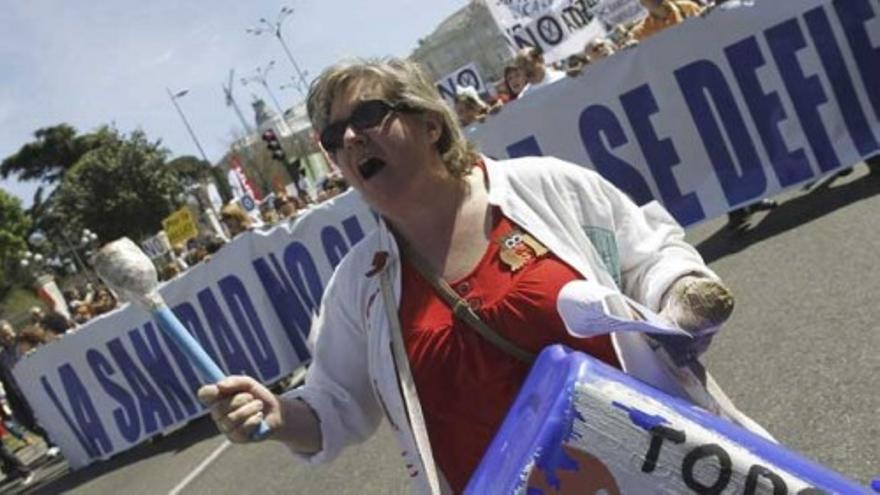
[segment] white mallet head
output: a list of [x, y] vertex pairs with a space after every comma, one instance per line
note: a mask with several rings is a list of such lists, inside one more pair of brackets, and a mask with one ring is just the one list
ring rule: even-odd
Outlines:
[[127, 237], [123, 237], [107, 244], [98, 250], [94, 258], [94, 269], [110, 288], [119, 293], [128, 299], [139, 302], [149, 309], [155, 308], [163, 303], [157, 291], [158, 283], [158, 274], [152, 262], [134, 242]]

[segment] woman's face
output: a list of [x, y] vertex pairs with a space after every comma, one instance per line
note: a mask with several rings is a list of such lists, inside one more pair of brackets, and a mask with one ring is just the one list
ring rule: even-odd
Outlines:
[[524, 71], [518, 67], [507, 71], [505, 76], [507, 84], [513, 96], [518, 94], [522, 91], [526, 84], [526, 77]]
[[467, 126], [475, 122], [479, 116], [479, 112], [475, 106], [465, 101], [455, 101], [455, 110], [460, 120], [462, 126]]
[[236, 218], [231, 216], [222, 217], [222, 221], [225, 225], [229, 231], [230, 236], [234, 236], [243, 231], [243, 227], [240, 221]]
[[278, 210], [279, 213], [282, 218], [288, 218], [296, 215], [297, 209], [296, 205], [291, 201], [287, 201], [282, 204]]
[[262, 220], [266, 223], [274, 223], [278, 221], [278, 214], [275, 209], [263, 209], [260, 213]]
[[7, 324], [2, 324], [4, 325], [0, 325], [0, 343], [4, 347], [8, 347], [12, 346], [15, 342], [15, 333], [11, 325]]
[[[391, 207], [417, 176], [424, 173], [427, 164], [440, 159], [434, 144], [440, 136], [438, 120], [421, 113], [403, 112], [391, 110], [380, 122], [371, 128], [356, 130], [350, 126], [345, 129], [341, 147], [330, 155], [348, 183], [360, 192], [367, 202], [381, 211], [386, 207]], [[362, 103], [373, 100], [387, 100], [377, 83], [361, 80], [353, 82], [336, 96], [332, 103], [329, 119], [330, 123], [346, 121]]]
[[614, 53], [613, 45], [606, 39], [598, 39], [591, 42], [588, 54], [592, 61], [596, 61], [608, 57]]

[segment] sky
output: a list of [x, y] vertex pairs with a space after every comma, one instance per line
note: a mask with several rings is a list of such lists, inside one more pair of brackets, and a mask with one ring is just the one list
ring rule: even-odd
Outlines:
[[[173, 156], [199, 153], [165, 91], [190, 90], [177, 100], [211, 162], [219, 159], [242, 127], [232, 107], [226, 107], [222, 87], [228, 80], [230, 68], [236, 71], [232, 94], [249, 120], [253, 115], [250, 105], [253, 94], [272, 104], [263, 87], [253, 82], [243, 87], [239, 79], [276, 60], [267, 77], [271, 90], [286, 109], [303, 99], [295, 89], [279, 89], [291, 80], [293, 69], [276, 37], [268, 32], [258, 37], [245, 32], [263, 17], [273, 22], [284, 5], [295, 11], [283, 24], [282, 33], [298, 65], [312, 76], [345, 56], [408, 56], [417, 45], [418, 39], [430, 34], [441, 21], [466, 4], [469, 0], [292, 0], [285, 2], [266, 0], [236, 1], [120, 0], [106, 1], [4, 0], [0, 24], [0, 159], [10, 156], [32, 139], [35, 130], [65, 122], [85, 133], [110, 123], [125, 133], [142, 128], [151, 140], [161, 139]], [[29, 206], [39, 182], [19, 182], [11, 175], [0, 186]]]

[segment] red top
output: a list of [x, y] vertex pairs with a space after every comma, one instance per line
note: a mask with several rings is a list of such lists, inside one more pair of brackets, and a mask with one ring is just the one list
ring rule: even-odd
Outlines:
[[[402, 267], [402, 296], [400, 315], [406, 349], [436, 462], [456, 493], [463, 490], [514, 400], [530, 368], [483, 339], [473, 328], [453, 317], [451, 310], [407, 259]], [[491, 328], [522, 348], [536, 354], [547, 345], [561, 343], [589, 354], [620, 368], [608, 335], [585, 339], [576, 339], [567, 333], [556, 309], [558, 292], [569, 281], [582, 278], [577, 272], [549, 251], [537, 257], [534, 253], [544, 251], [530, 236], [515, 236], [504, 241], [504, 237], [514, 229], [524, 232], [493, 207], [493, 226], [488, 249], [479, 263], [470, 274], [450, 284], [459, 295], [471, 303], [482, 320]], [[524, 265], [514, 272], [509, 265], [520, 263]], [[507, 246], [504, 250], [499, 241]]]

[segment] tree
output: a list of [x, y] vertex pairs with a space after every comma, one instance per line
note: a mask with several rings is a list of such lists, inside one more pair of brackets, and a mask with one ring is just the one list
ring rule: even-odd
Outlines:
[[231, 197], [231, 192], [225, 175], [221, 169], [217, 167], [213, 167], [210, 163], [191, 155], [185, 155], [174, 159], [168, 162], [168, 166], [174, 170], [187, 187], [200, 183], [213, 183], [217, 188], [219, 195], [227, 202]]
[[142, 131], [136, 131], [127, 137], [114, 129], [106, 128], [112, 138], [101, 146], [84, 154], [72, 169], [68, 170], [52, 201], [52, 205], [47, 213], [48, 223], [67, 232], [77, 232], [86, 226], [97, 233], [100, 239], [106, 242], [126, 235], [137, 242], [161, 229], [161, 221], [181, 204], [185, 187], [176, 171], [165, 163], [168, 152], [156, 143], [149, 142]]
[[192, 155], [184, 155], [176, 158], [168, 162], [167, 166], [175, 171], [180, 179], [188, 186], [194, 185], [203, 180], [208, 180], [212, 177], [211, 172], [211, 164]]
[[30, 220], [23, 210], [19, 199], [12, 196], [0, 189], [0, 300], [10, 287], [16, 273], [20, 255], [28, 249], [25, 239], [30, 227]]
[[0, 177], [5, 179], [14, 174], [21, 180], [40, 180], [47, 183], [57, 183], [63, 178], [64, 174], [76, 164], [83, 155], [102, 146], [113, 139], [113, 130], [103, 127], [92, 133], [77, 136], [76, 128], [64, 123], [52, 127], [41, 128], [34, 132], [35, 141], [25, 144], [14, 154], [4, 159], [0, 166]]

